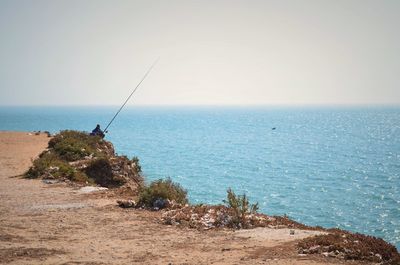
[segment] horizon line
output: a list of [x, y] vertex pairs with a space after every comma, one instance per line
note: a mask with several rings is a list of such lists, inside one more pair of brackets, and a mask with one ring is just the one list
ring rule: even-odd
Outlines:
[[[306, 103], [304, 104], [135, 104], [131, 104], [124, 106], [129, 108], [136, 107], [145, 107], [184, 107], [222, 107], [220, 108], [229, 107], [252, 107], [256, 108], [263, 107], [400, 107], [400, 103], [334, 103], [330, 104], [320, 103]], [[0, 108], [11, 107], [114, 107], [121, 106], [118, 104], [58, 104], [16, 104], [4, 105], [0, 104]]]

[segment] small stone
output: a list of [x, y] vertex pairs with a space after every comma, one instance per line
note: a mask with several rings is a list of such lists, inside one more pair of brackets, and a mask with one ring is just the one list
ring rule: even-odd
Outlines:
[[307, 249], [300, 248], [298, 252], [300, 254], [308, 254], [309, 252], [309, 250]]
[[90, 193], [100, 191], [108, 190], [108, 188], [104, 187], [98, 187], [90, 186], [86, 186], [81, 188], [80, 188], [78, 192], [81, 193]]
[[341, 252], [342, 253], [340, 253], [335, 257], [342, 259], [343, 259], [345, 258], [345, 254]]
[[133, 200], [125, 200], [127, 201], [118, 200], [117, 202], [120, 207], [125, 208], [134, 208], [136, 206], [136, 202]]
[[320, 245], [315, 245], [317, 246], [313, 246], [309, 248], [309, 253], [313, 254], [311, 253], [317, 253], [320, 248]]
[[58, 183], [58, 180], [52, 179], [43, 179], [42, 182], [46, 184], [53, 184]]
[[295, 230], [291, 229], [290, 231], [290, 235], [294, 235], [295, 234]]
[[322, 249], [324, 252], [328, 252], [330, 248], [330, 246], [323, 246]]
[[59, 167], [55, 166], [54, 167], [52, 166], [49, 167], [50, 172], [54, 172], [59, 171]]

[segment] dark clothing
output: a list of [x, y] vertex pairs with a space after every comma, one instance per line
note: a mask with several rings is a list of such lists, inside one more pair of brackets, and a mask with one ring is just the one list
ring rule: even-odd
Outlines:
[[94, 128], [90, 134], [92, 136], [100, 136], [102, 138], [106, 137], [105, 136], [104, 132], [101, 130], [99, 125], [97, 125], [95, 129]]

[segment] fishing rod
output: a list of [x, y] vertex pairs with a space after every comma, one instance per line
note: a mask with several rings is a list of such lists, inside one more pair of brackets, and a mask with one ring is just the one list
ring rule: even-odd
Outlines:
[[107, 133], [107, 130], [111, 124], [123, 108], [142, 83], [159, 60], [159, 58], [158, 57], [147, 71], [141, 80], [136, 86], [134, 90], [133, 90], [129, 96], [125, 101], [118, 111], [116, 113], [109, 123], [108, 124], [104, 130], [104, 133]]

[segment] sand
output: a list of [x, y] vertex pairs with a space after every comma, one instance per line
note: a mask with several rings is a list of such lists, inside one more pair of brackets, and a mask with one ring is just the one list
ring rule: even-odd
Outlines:
[[299, 256], [295, 247], [297, 240], [314, 234], [318, 232], [296, 230], [291, 236], [288, 229], [273, 229], [261, 228], [237, 231], [221, 230], [201, 231], [164, 225], [160, 223], [160, 212], [151, 212], [143, 210], [122, 209], [117, 206], [115, 197], [106, 197], [108, 191], [98, 191], [97, 194], [83, 192], [64, 183], [46, 184], [40, 180], [29, 180], [17, 177], [27, 170], [34, 158], [46, 148], [49, 138], [45, 135], [30, 135], [25, 132], [0, 132], [0, 263], [9, 264], [279, 264], [283, 265], [292, 264], [366, 264], [355, 262], [350, 262], [318, 256]]

